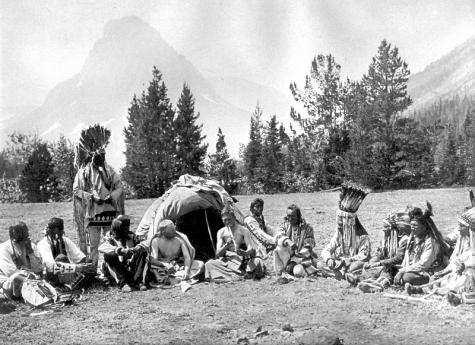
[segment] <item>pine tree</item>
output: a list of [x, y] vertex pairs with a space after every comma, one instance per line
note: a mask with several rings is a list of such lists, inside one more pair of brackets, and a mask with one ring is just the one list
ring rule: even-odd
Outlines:
[[178, 175], [186, 174], [199, 175], [203, 175], [202, 168], [208, 145], [202, 143], [206, 136], [202, 136], [202, 125], [198, 125], [197, 121], [199, 117], [199, 113], [195, 113], [195, 100], [186, 82], [183, 86], [181, 95], [177, 105], [177, 115], [174, 123], [174, 127], [176, 132], [177, 148], [177, 153], [176, 162]]
[[75, 175], [74, 158], [74, 148], [70, 141], [61, 135], [57, 142], [54, 143], [51, 148], [52, 157], [52, 161], [54, 168], [54, 174], [56, 177], [58, 184], [58, 192], [59, 196], [62, 200], [66, 200], [72, 196], [72, 192]]
[[448, 124], [446, 127], [444, 144], [443, 148], [443, 152], [442, 161], [440, 164], [440, 171], [439, 171], [441, 180], [444, 185], [449, 186], [460, 183], [463, 178], [463, 163], [460, 158], [458, 146], [458, 141], [456, 135], [454, 126], [452, 124]]
[[167, 89], [162, 79], [162, 74], [155, 66], [152, 73], [153, 77], [147, 89], [147, 93], [143, 92], [140, 100], [134, 95], [128, 113], [128, 126], [124, 129], [126, 148], [126, 164], [122, 172], [124, 180], [133, 188], [139, 198], [146, 198], [161, 196], [176, 177], [175, 167], [176, 149], [176, 143], [174, 127], [174, 118], [175, 114], [167, 94]]
[[278, 123], [275, 114], [267, 124], [266, 133], [263, 149], [263, 178], [264, 191], [267, 193], [275, 193], [281, 191], [282, 187], [281, 183], [282, 173], [282, 160], [283, 160], [279, 135]]
[[279, 129], [279, 141], [281, 149], [282, 159], [281, 168], [282, 166], [282, 173], [285, 174], [285, 173], [293, 170], [293, 162], [291, 154], [290, 156], [291, 146], [291, 139], [287, 133], [283, 124], [280, 124]]
[[244, 163], [244, 172], [250, 186], [248, 186], [251, 192], [255, 192], [258, 191], [258, 184], [262, 182], [262, 158], [263, 153], [262, 132], [262, 125], [261, 121], [262, 113], [262, 108], [258, 105], [257, 105], [251, 117], [250, 124], [249, 141], [245, 148], [243, 157]]
[[397, 115], [406, 109], [413, 102], [407, 93], [407, 83], [410, 72], [406, 63], [399, 55], [398, 48], [392, 46], [384, 39], [378, 48], [378, 53], [373, 58], [367, 73], [363, 78], [363, 82], [364, 86], [367, 91], [367, 101], [369, 105], [367, 116], [371, 119], [371, 128], [376, 135], [372, 142], [373, 150], [372, 154], [373, 158], [373, 166], [378, 179], [373, 187], [378, 188], [382, 188], [390, 186], [392, 181], [392, 177], [398, 173], [397, 168], [394, 164], [394, 153], [395, 149], [394, 134], [393, 128]]
[[37, 147], [40, 142], [40, 140], [36, 134], [27, 134], [16, 132], [12, 132], [14, 133], [9, 134], [5, 147], [2, 151], [5, 159], [9, 161], [9, 171], [8, 175], [12, 177], [18, 177], [21, 173], [28, 160], [32, 153]]
[[209, 156], [209, 162], [210, 166], [209, 173], [210, 176], [218, 181], [228, 192], [232, 193], [236, 190], [237, 186], [237, 182], [236, 181], [238, 176], [236, 162], [231, 158], [230, 158], [224, 136], [222, 132], [221, 128], [218, 128], [218, 136], [216, 144], [216, 152]]
[[465, 164], [465, 184], [474, 186], [475, 182], [475, 118], [475, 107], [467, 109], [465, 119], [463, 125], [463, 134], [464, 138], [463, 147], [463, 157]]
[[330, 136], [341, 124], [343, 118], [342, 87], [340, 79], [340, 66], [331, 54], [327, 55], [318, 54], [311, 63], [310, 75], [305, 76], [305, 84], [303, 90], [300, 90], [295, 83], [291, 83], [290, 88], [295, 100], [301, 104], [308, 114], [305, 117], [292, 108], [291, 111], [291, 117], [302, 128], [304, 135], [302, 138], [305, 142], [305, 147], [307, 155], [307, 160], [311, 163], [313, 172], [318, 172], [318, 176], [314, 175], [314, 183], [320, 187], [326, 187], [327, 183], [332, 183], [332, 178], [327, 175], [328, 166], [332, 161], [334, 157], [326, 157], [327, 154], [336, 150], [328, 147], [336, 141], [330, 141]]
[[372, 124], [372, 119], [369, 115], [367, 97], [367, 91], [362, 83], [358, 82], [348, 82], [345, 88], [343, 104], [346, 120], [348, 123], [348, 131], [350, 143], [350, 147], [344, 156], [346, 164], [345, 170], [347, 175], [351, 177], [351, 179], [364, 185], [373, 186], [377, 184], [378, 175], [373, 172], [372, 159], [373, 142], [376, 141], [376, 134]]
[[54, 168], [51, 155], [49, 151], [46, 143], [39, 143], [31, 154], [19, 178], [19, 185], [20, 189], [25, 195], [27, 201], [32, 202], [47, 202], [51, 200], [55, 200], [57, 196], [57, 182], [54, 173]]
[[398, 172], [393, 178], [393, 183], [401, 188], [416, 188], [432, 186], [435, 181], [434, 158], [432, 150], [433, 144], [427, 129], [414, 119], [408, 118], [402, 118], [397, 120], [394, 127], [395, 151], [394, 164]]

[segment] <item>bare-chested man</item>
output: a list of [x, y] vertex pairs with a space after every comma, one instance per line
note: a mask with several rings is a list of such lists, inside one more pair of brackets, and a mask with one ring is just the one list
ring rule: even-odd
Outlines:
[[244, 278], [248, 278], [261, 279], [265, 274], [265, 266], [260, 257], [261, 249], [254, 239], [251, 236], [248, 229], [237, 223], [235, 216], [231, 209], [225, 207], [222, 212], [222, 219], [225, 226], [218, 231], [217, 236], [217, 241], [216, 258], [206, 262], [205, 267], [205, 274], [208, 279], [218, 282], [224, 282], [238, 280]]
[[204, 270], [204, 263], [198, 260], [194, 260], [195, 251], [185, 235], [176, 231], [174, 223], [170, 220], [164, 220], [159, 224], [156, 236], [151, 241], [150, 267], [158, 283], [163, 284], [168, 284], [172, 278], [180, 280], [196, 279]]

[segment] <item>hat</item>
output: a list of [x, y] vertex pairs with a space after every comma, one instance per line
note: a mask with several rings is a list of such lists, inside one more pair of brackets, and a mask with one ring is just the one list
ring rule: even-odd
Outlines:
[[339, 209], [343, 211], [348, 212], [354, 213], [356, 212], [366, 196], [370, 193], [370, 190], [367, 188], [358, 184], [349, 182], [346, 182], [341, 185], [340, 192]]
[[64, 228], [64, 224], [63, 219], [55, 217], [52, 217], [48, 222], [47, 226], [46, 226], [48, 230], [52, 230], [56, 229], [63, 230]]

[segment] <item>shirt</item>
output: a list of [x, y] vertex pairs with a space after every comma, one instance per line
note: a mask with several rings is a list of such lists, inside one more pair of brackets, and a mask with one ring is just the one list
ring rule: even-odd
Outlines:
[[[52, 243], [50, 237], [44, 237], [37, 245], [37, 250], [40, 257], [43, 265], [47, 271], [52, 272], [55, 265], [55, 260], [51, 247]], [[63, 236], [63, 240], [65, 245], [66, 250], [66, 254], [70, 262], [74, 264], [77, 264], [83, 260], [86, 256], [72, 240], [67, 237]]]
[[307, 247], [312, 248], [315, 246], [314, 231], [312, 227], [304, 221], [299, 225], [295, 226], [290, 224], [290, 222], [286, 221], [281, 225], [280, 229], [280, 233], [290, 238], [293, 243], [298, 246], [296, 252], [299, 252], [303, 247]]
[[404, 258], [400, 272], [427, 272], [433, 265], [437, 258], [438, 252], [439, 254], [440, 247], [436, 240], [432, 236], [427, 236], [423, 239], [413, 236], [411, 236], [408, 242]]
[[360, 235], [362, 236], [355, 235], [354, 242], [352, 246], [349, 251], [349, 255], [345, 255], [342, 248], [343, 244], [343, 237], [340, 231], [337, 230], [334, 234], [329, 244], [326, 245], [321, 254], [322, 258], [325, 262], [331, 258], [340, 258], [347, 257], [352, 259], [355, 261], [366, 261], [369, 259], [371, 252], [371, 243], [368, 235]]
[[[6, 276], [8, 277], [19, 270], [20, 268], [16, 266], [14, 259], [15, 252], [14, 251], [10, 239], [0, 244], [0, 275]], [[34, 244], [32, 246], [33, 251], [37, 250]], [[36, 256], [33, 258], [37, 260]], [[30, 255], [30, 257], [36, 255]]]

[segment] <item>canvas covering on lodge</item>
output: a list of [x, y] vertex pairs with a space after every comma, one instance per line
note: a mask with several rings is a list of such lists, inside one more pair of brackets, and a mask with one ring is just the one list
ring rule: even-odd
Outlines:
[[[205, 250], [207, 253], [206, 257], [214, 256], [211, 250], [214, 246], [217, 230], [223, 226], [220, 215], [220, 212], [226, 204], [232, 208], [237, 219], [242, 225], [244, 221], [244, 217], [240, 211], [234, 206], [234, 200], [217, 181], [203, 178], [186, 174], [181, 176], [163, 195], [152, 203], [147, 210], [141, 220], [136, 230], [136, 234], [147, 239], [149, 243], [156, 233], [158, 225], [162, 220], [167, 219], [180, 223], [184, 219], [186, 224], [180, 230], [188, 236], [192, 244], [197, 250], [198, 258], [201, 251]], [[206, 248], [202, 248], [204, 244], [211, 244]], [[192, 214], [193, 216], [185, 217]]]

